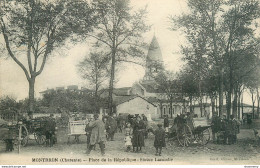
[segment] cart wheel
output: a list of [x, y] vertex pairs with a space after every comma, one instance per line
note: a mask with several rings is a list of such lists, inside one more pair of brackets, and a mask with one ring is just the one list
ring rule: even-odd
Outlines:
[[206, 129], [200, 133], [195, 135], [196, 141], [200, 143], [201, 145], [205, 145], [209, 142], [210, 138], [210, 132], [209, 128], [207, 129]]
[[42, 133], [37, 132], [35, 133], [34, 134], [35, 140], [39, 145], [43, 145], [46, 141], [46, 136], [41, 134]]
[[21, 132], [21, 146], [23, 146], [23, 147], [27, 145], [29, 137], [29, 134], [27, 129], [24, 124], [23, 126], [22, 124], [21, 129], [22, 129]]
[[184, 147], [186, 146], [190, 146], [189, 145], [192, 141], [192, 132], [189, 126], [185, 124], [184, 125], [179, 128], [178, 127], [177, 134], [177, 138], [180, 145]]

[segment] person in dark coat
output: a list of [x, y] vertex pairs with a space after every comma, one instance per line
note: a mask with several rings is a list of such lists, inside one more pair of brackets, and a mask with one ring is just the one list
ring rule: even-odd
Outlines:
[[109, 140], [114, 141], [114, 134], [116, 133], [117, 127], [117, 122], [113, 117], [109, 116], [108, 115], [106, 122], [105, 129], [106, 127], [107, 137], [108, 142]]
[[10, 123], [6, 124], [2, 129], [1, 127], [1, 133], [5, 135], [2, 138], [1, 136], [1, 140], [3, 138], [6, 144], [6, 152], [13, 151], [14, 149], [14, 139], [15, 139], [17, 135], [16, 134], [16, 130], [15, 126]]
[[164, 128], [166, 132], [167, 135], [169, 132], [169, 122], [168, 115], [165, 115], [164, 118]]
[[166, 145], [165, 140], [165, 131], [162, 127], [162, 124], [159, 124], [157, 125], [158, 127], [159, 128], [154, 131], [155, 138], [154, 142], [154, 146], [156, 149], [156, 154], [154, 155], [158, 156], [161, 156], [162, 148], [163, 147], [167, 146]]
[[106, 138], [105, 131], [105, 126], [103, 121], [101, 120], [99, 120], [99, 116], [100, 115], [96, 114], [94, 116], [94, 121], [91, 121], [89, 124], [89, 128], [92, 130], [91, 133], [89, 146], [86, 152], [86, 153], [88, 156], [93, 148], [94, 148], [95, 144], [99, 144], [99, 146], [101, 150], [101, 154], [104, 155], [105, 155], [105, 142]]
[[230, 119], [228, 125], [229, 129], [228, 136], [228, 142], [229, 144], [233, 144], [235, 143], [237, 138], [236, 139], [238, 131], [238, 127], [237, 127], [238, 125], [236, 121], [237, 120], [235, 120], [233, 115], [230, 115]]
[[[90, 140], [92, 129], [93, 128], [89, 127], [89, 123], [87, 123], [85, 129], [86, 134], [87, 138], [87, 150], [89, 148], [90, 144]], [[90, 119], [90, 123], [92, 120], [93, 119]]]
[[213, 114], [211, 125], [212, 133], [213, 144], [214, 143], [216, 143], [216, 134], [220, 131], [221, 127], [221, 120], [219, 116], [218, 117], [216, 113]]
[[46, 144], [46, 146], [52, 147], [54, 142], [54, 136], [56, 124], [54, 117], [53, 119], [54, 115], [52, 114], [51, 114], [49, 119], [47, 120], [45, 128]]
[[137, 152], [142, 151], [142, 147], [144, 147], [144, 136], [145, 126], [144, 122], [142, 122], [140, 117], [138, 115], [133, 123], [133, 135], [132, 142], [133, 148], [133, 152]]
[[252, 120], [252, 119], [251, 115], [247, 115], [247, 120], [248, 128], [251, 128]]
[[229, 124], [228, 120], [227, 120], [225, 115], [223, 115], [221, 121], [221, 130], [224, 131], [224, 142], [222, 143], [227, 144], [228, 142], [228, 138], [229, 130], [229, 126], [228, 122]]
[[142, 118], [141, 122], [143, 122], [145, 126], [144, 136], [146, 140], [148, 137], [148, 130], [147, 132], [148, 121], [147, 117], [143, 114], [142, 115], [141, 114]]

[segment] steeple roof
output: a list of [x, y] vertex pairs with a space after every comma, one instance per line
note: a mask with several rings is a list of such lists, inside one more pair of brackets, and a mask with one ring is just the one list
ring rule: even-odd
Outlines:
[[162, 57], [162, 55], [160, 47], [158, 42], [155, 36], [154, 34], [154, 36], [151, 43], [150, 44], [147, 56], [146, 61], [150, 61], [163, 62]]

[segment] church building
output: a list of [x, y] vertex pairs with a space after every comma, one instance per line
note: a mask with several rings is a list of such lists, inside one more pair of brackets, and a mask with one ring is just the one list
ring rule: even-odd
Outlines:
[[[170, 110], [170, 103], [167, 98], [166, 94], [158, 88], [158, 84], [156, 82], [154, 78], [160, 71], [164, 69], [164, 64], [160, 47], [158, 42], [155, 36], [154, 36], [150, 44], [146, 60], [145, 74], [142, 80], [135, 82], [132, 87], [116, 88], [114, 90], [113, 99], [115, 103], [119, 99], [126, 99], [123, 103], [127, 103], [131, 100], [132, 102], [132, 96], [138, 96], [139, 99], [135, 100], [142, 100], [142, 102], [135, 101], [135, 105], [132, 103], [130, 107], [124, 106], [126, 109], [130, 109], [134, 108], [136, 114], [145, 114], [149, 112], [149, 116], [154, 119], [159, 118], [163, 118], [166, 114], [170, 118], [175, 117], [183, 112], [182, 101], [180, 100], [175, 100], [172, 104], [172, 113]], [[145, 102], [148, 105], [140, 107], [142, 106], [139, 105]], [[105, 93], [102, 97], [108, 96]], [[127, 113], [127, 110], [124, 110], [124, 113]], [[119, 113], [118, 109], [115, 110]], [[126, 100], [129, 98], [129, 101]], [[136, 108], [139, 107], [141, 108]]]
[[175, 117], [183, 112], [182, 104], [182, 100], [175, 100], [172, 104], [172, 113], [170, 110], [170, 104], [165, 93], [162, 90], [158, 89], [158, 85], [155, 80], [154, 78], [160, 71], [164, 69], [164, 64], [162, 56], [162, 53], [158, 42], [156, 38], [156, 36], [154, 36], [150, 44], [146, 60], [145, 74], [142, 80], [134, 83], [131, 88], [131, 94], [138, 95], [145, 98], [146, 99], [157, 106], [157, 113], [159, 113], [161, 118], [165, 116], [163, 115], [168, 115], [169, 118]]

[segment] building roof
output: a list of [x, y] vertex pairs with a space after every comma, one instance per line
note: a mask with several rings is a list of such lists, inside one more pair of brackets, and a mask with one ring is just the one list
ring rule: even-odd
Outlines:
[[151, 82], [149, 83], [145, 82], [141, 82], [140, 85], [144, 87], [147, 92], [152, 93], [165, 93], [163, 91], [157, 88], [157, 83], [155, 82]]
[[156, 103], [160, 101], [155, 97], [148, 97], [147, 99], [149, 102]]
[[65, 88], [63, 87], [56, 87], [56, 90], [65, 90]]
[[78, 90], [78, 85], [71, 85], [66, 87], [68, 88], [66, 89], [71, 90]]
[[[117, 96], [125, 96], [130, 95], [129, 93], [129, 89], [130, 91], [131, 87], [124, 87], [122, 88], [114, 88], [113, 90], [113, 94]], [[99, 92], [100, 93], [98, 94], [109, 93], [109, 89], [101, 89]]]
[[146, 101], [156, 107], [157, 106], [153, 104], [153, 103], [142, 97], [137, 95], [127, 95], [129, 96], [124, 95], [126, 96], [116, 96], [113, 101], [116, 106], [117, 106], [124, 103], [134, 99], [138, 97]]
[[160, 47], [158, 42], [155, 36], [154, 36], [151, 43], [150, 44], [146, 60], [147, 61], [163, 62], [162, 57], [162, 55]]
[[47, 90], [39, 92], [39, 93], [43, 94], [53, 92], [55, 90], [53, 89], [47, 89]]

